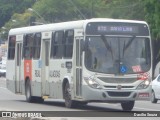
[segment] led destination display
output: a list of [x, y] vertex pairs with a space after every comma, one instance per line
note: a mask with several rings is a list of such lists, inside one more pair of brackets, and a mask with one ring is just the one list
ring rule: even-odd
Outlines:
[[149, 31], [147, 26], [143, 24], [127, 23], [119, 23], [107, 22], [101, 23], [95, 22], [93, 23], [88, 23], [86, 29], [86, 34], [89, 35], [97, 35], [101, 34], [112, 35], [132, 35], [143, 36], [147, 36], [149, 35]]

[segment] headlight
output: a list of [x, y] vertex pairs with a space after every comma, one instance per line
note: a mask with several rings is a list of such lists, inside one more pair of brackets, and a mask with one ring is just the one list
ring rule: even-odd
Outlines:
[[101, 89], [101, 87], [93, 78], [85, 77], [84, 78], [84, 79], [89, 86], [96, 89]]
[[139, 84], [137, 88], [138, 89], [145, 89], [149, 86], [150, 82], [149, 80], [145, 80]]

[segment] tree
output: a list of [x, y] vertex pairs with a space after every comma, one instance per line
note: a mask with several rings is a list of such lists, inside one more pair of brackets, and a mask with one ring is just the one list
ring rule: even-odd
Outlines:
[[0, 23], [0, 27], [2, 27], [6, 22], [10, 20], [12, 15], [15, 13], [22, 13], [24, 12], [26, 8], [31, 7], [35, 2], [35, 0], [0, 0], [0, 19], [1, 17]]
[[102, 10], [100, 11], [104, 13], [103, 14], [102, 16], [105, 16], [111, 18], [127, 19], [142, 20], [144, 20], [145, 16], [144, 9], [144, 4], [142, 0], [103, 0], [106, 5], [106, 6], [103, 7], [103, 12]]
[[151, 30], [152, 38], [156, 40], [160, 40], [160, 1], [158, 0], [146, 0], [145, 3], [145, 11], [146, 15], [145, 17], [146, 21], [150, 24]]
[[[97, 11], [98, 13], [102, 4], [102, 2], [101, 1], [89, 0], [39, 0], [38, 3], [37, 1], [33, 7], [37, 12], [41, 14], [43, 18], [45, 18], [46, 21], [53, 22], [67, 21], [72, 20], [77, 20], [82, 19], [91, 18], [92, 16], [97, 17]], [[94, 10], [97, 9], [99, 10]]]

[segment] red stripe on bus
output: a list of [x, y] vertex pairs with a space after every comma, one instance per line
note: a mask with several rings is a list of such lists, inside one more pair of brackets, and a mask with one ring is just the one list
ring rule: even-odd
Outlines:
[[29, 77], [31, 81], [32, 79], [32, 60], [24, 60], [24, 78]]

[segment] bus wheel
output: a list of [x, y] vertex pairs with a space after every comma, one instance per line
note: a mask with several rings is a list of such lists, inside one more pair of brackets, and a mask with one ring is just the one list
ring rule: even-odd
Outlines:
[[136, 101], [130, 101], [126, 102], [122, 102], [121, 104], [121, 108], [122, 106], [123, 111], [131, 111], [133, 109], [135, 102]]
[[158, 99], [155, 98], [155, 93], [152, 89], [151, 98], [151, 102], [153, 103], [157, 103]]
[[30, 103], [34, 101], [34, 98], [31, 94], [31, 89], [30, 80], [27, 80], [25, 88], [25, 94], [27, 102], [31, 102]]
[[70, 89], [68, 81], [65, 86], [64, 93], [65, 105], [67, 108], [71, 108], [75, 107], [75, 101], [71, 100], [71, 96]]

